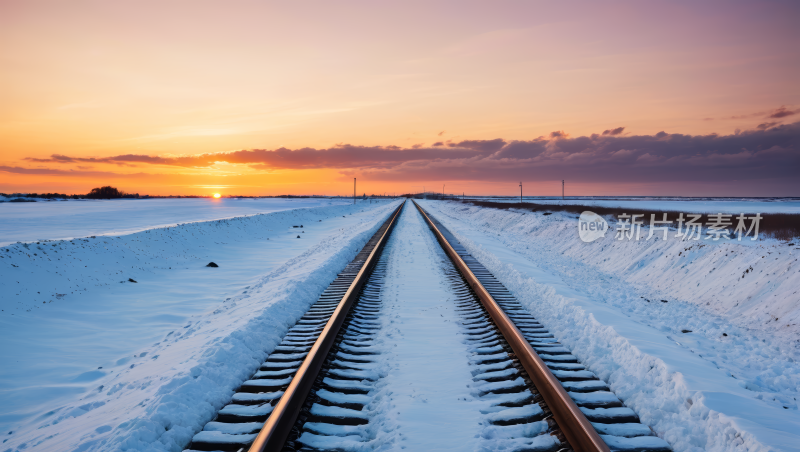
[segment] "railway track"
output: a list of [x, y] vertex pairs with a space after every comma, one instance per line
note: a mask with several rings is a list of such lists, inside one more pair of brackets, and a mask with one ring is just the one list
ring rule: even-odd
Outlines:
[[[376, 426], [384, 421], [394, 385], [392, 362], [403, 360], [393, 349], [403, 337], [390, 327], [397, 315], [394, 298], [387, 292], [387, 269], [406, 264], [391, 255], [397, 247], [421, 247], [425, 244], [389, 239], [404, 209], [402, 204], [293, 328], [250, 380], [244, 382], [227, 406], [194, 437], [187, 450], [222, 451], [390, 450], [395, 438]], [[499, 281], [465, 250], [450, 232], [415, 203], [416, 210], [406, 205], [403, 221], [416, 221], [419, 232], [425, 223], [441, 247], [433, 250], [436, 260], [449, 296], [439, 308], [451, 310], [469, 375], [469, 398], [476, 405], [476, 443], [451, 445], [450, 450], [635, 451], [659, 452], [672, 450], [609, 390], [608, 386], [589, 371], [530, 314]], [[387, 243], [391, 243], [389, 252], [381, 253]], [[422, 301], [419, 312], [429, 305]]]

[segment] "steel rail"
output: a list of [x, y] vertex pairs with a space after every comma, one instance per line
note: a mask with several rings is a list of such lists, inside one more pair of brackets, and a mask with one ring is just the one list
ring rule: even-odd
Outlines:
[[414, 201], [415, 206], [423, 216], [445, 252], [473, 290], [512, 349], [551, 411], [555, 420], [572, 448], [577, 452], [610, 452], [609, 448], [559, 382], [513, 322], [506, 314], [454, 249], [422, 208]]
[[263, 427], [250, 447], [248, 452], [277, 452], [282, 449], [315, 380], [339, 331], [341, 326], [367, 278], [369, 272], [377, 262], [380, 251], [388, 238], [405, 203], [405, 201], [396, 210], [391, 217], [389, 225], [373, 248], [360, 270], [312, 347], [282, 396], [267, 419]]

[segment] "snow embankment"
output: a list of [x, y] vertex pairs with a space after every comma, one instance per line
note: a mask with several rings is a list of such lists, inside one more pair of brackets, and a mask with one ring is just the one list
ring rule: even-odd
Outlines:
[[591, 243], [582, 243], [577, 233], [577, 215], [557, 212], [549, 216], [538, 214], [459, 206], [449, 206], [450, 215], [459, 215], [481, 224], [494, 233], [512, 234], [605, 273], [623, 279], [644, 291], [646, 299], [656, 302], [664, 298], [680, 300], [695, 304], [746, 327], [796, 338], [800, 330], [800, 285], [798, 281], [800, 269], [798, 248], [775, 240], [761, 240], [753, 242], [748, 238], [741, 241], [685, 240], [675, 239], [673, 230], [668, 240], [661, 240], [659, 231], [650, 241], [644, 240], [648, 229], [643, 227], [642, 240], [615, 240], [613, 229], [609, 229], [605, 237]]
[[[16, 202], [0, 203], [0, 246], [20, 242], [32, 242], [44, 240], [69, 240], [76, 237], [126, 235], [150, 229], [166, 227], [195, 222], [201, 222], [304, 208], [352, 204], [352, 201], [335, 198], [310, 198], [296, 199], [274, 198], [194, 198], [162, 199], [66, 200], [38, 202]], [[17, 198], [32, 201], [30, 198]]]
[[609, 383], [618, 396], [677, 451], [745, 451], [796, 450], [800, 440], [800, 417], [797, 410], [800, 382], [797, 324], [798, 306], [797, 252], [786, 244], [770, 241], [751, 243], [723, 243], [667, 241], [614, 241], [613, 230], [594, 244], [579, 241], [576, 215], [557, 213], [546, 215], [476, 207], [452, 202], [422, 202], [424, 206], [458, 237], [469, 251], [493, 272], [537, 317], [596, 374]]
[[[60, 347], [74, 354], [107, 362], [104, 339], [113, 350], [124, 350], [127, 339], [134, 354], [120, 353], [117, 361], [77, 375], [64, 375], [61, 381], [37, 382], [32, 389], [19, 379], [39, 379], [36, 365], [2, 371], [2, 398], [17, 404], [14, 393], [27, 391], [33, 402], [46, 402], [48, 391], [68, 386], [74, 395], [48, 404], [34, 404], [36, 413], [25, 412], [11, 434], [4, 435], [3, 450], [126, 450], [179, 451], [209, 421], [245, 378], [249, 378], [290, 327], [300, 317], [395, 208], [399, 202], [378, 203], [296, 210], [243, 218], [185, 225], [123, 236], [11, 245], [0, 250], [3, 340], [8, 345], [3, 352], [17, 361], [30, 347], [47, 362], [37, 364], [54, 368], [48, 380], [55, 380], [61, 360], [72, 361], [73, 357], [49, 351]], [[175, 326], [181, 302], [159, 303], [160, 291], [178, 289], [177, 299], [204, 283], [202, 274], [213, 280], [218, 277], [204, 271], [223, 270], [240, 258], [246, 261], [237, 265], [248, 268], [264, 264], [260, 275], [229, 273], [229, 277], [250, 282], [211, 304], [193, 305], [190, 297], [183, 300], [189, 313]], [[37, 340], [13, 342], [13, 336], [41, 320], [59, 331], [40, 330], [50, 344], [36, 344]], [[122, 323], [130, 335], [113, 335], [118, 317], [134, 317], [133, 325]], [[47, 315], [49, 308], [60, 307], [61, 322]], [[217, 269], [204, 268], [210, 257], [223, 264]], [[143, 337], [157, 342], [138, 347]], [[73, 331], [71, 324], [80, 324], [83, 331]], [[158, 316], [165, 310], [170, 311], [167, 320]], [[144, 315], [141, 311], [149, 311], [158, 321]], [[270, 261], [259, 255], [278, 255]], [[130, 290], [139, 291], [137, 296], [125, 295]], [[94, 333], [98, 344], [88, 344]]]

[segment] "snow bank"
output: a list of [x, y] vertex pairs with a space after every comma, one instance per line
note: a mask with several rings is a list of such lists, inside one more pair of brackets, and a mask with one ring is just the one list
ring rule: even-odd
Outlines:
[[[28, 366], [4, 366], [1, 375], [5, 420], [19, 423], [4, 439], [4, 450], [180, 450], [227, 400], [242, 381], [250, 376], [291, 326], [389, 215], [398, 202], [381, 202], [291, 211], [147, 231], [127, 236], [11, 245], [0, 250], [0, 279], [2, 335], [4, 362], [14, 362], [33, 351]], [[45, 400], [53, 390], [62, 398], [36, 407], [35, 413], [14, 414], [15, 393], [26, 393]], [[186, 293], [196, 293], [198, 285], [213, 292], [214, 302], [195, 303]], [[205, 278], [224, 285], [229, 276], [235, 284], [222, 290], [203, 283]], [[159, 299], [162, 290], [177, 290], [172, 299]], [[43, 367], [52, 368], [45, 381], [36, 380]], [[93, 359], [105, 364], [93, 370], [84, 365]], [[210, 269], [204, 266], [212, 257], [221, 267]], [[223, 271], [234, 268], [222, 277], [207, 272]], [[62, 370], [61, 360], [71, 364]], [[14, 339], [21, 334], [31, 340]], [[121, 324], [123, 335], [114, 331]]]
[[578, 240], [576, 215], [556, 213], [550, 216], [468, 206], [459, 203], [423, 202], [424, 206], [458, 237], [469, 251], [493, 272], [537, 317], [595, 373], [609, 383], [618, 396], [677, 451], [796, 450], [800, 443], [797, 401], [800, 378], [797, 326], [797, 254], [792, 247], [772, 241], [755, 244], [688, 244], [680, 241], [616, 242], [612, 235], [588, 245]]
[[[777, 334], [791, 342], [795, 340], [800, 332], [800, 308], [797, 279], [800, 274], [800, 267], [797, 263], [798, 248], [775, 240], [743, 241], [682, 240], [671, 237], [665, 241], [659, 239], [659, 233], [649, 241], [615, 240], [612, 228], [603, 239], [590, 243], [581, 242], [577, 233], [577, 215], [565, 213], [555, 213], [550, 216], [493, 209], [484, 209], [452, 203], [443, 212], [455, 218], [463, 217], [474, 223], [479, 223], [487, 232], [511, 234], [529, 244], [545, 247], [550, 252], [570, 258], [608, 274], [617, 276], [636, 286], [647, 300], [676, 299], [699, 305], [744, 327]], [[647, 228], [643, 228], [643, 237], [647, 236]]]
[[317, 198], [289, 199], [277, 198], [223, 198], [219, 199], [203, 198], [178, 199], [61, 200], [49, 200], [41, 202], [0, 202], [0, 247], [19, 241], [26, 242], [46, 240], [67, 240], [78, 237], [129, 234], [149, 229], [173, 226], [178, 224], [231, 218], [301, 208], [352, 204], [352, 200]]

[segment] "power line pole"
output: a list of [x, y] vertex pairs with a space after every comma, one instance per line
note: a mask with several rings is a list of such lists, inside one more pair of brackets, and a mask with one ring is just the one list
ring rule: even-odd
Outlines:
[[562, 180], [562, 200], [564, 200], [564, 188], [565, 182], [566, 181]]
[[520, 203], [522, 203], [522, 185], [521, 180], [519, 184], [520, 190]]
[[444, 192], [445, 184], [443, 184], [442, 195], [442, 199], [444, 199]]
[[354, 178], [354, 192], [353, 196], [354, 206], [356, 202], [356, 178]]

